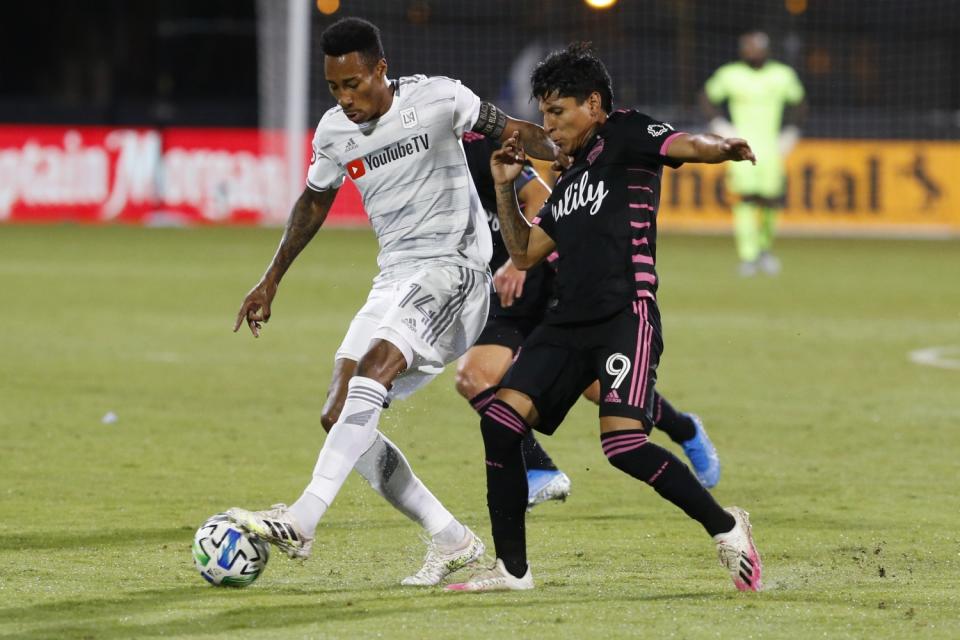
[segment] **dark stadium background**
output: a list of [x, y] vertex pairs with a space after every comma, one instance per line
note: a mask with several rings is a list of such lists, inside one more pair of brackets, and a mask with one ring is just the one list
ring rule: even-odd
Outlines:
[[[712, 69], [736, 55], [736, 36], [748, 28], [763, 28], [771, 35], [774, 56], [797, 68], [806, 85], [811, 109], [805, 132], [810, 137], [955, 139], [960, 137], [960, 3], [946, 0], [825, 1], [727, 0], [622, 0], [610, 11], [595, 11], [578, 0], [394, 0], [345, 0], [333, 18], [312, 10], [314, 51], [321, 27], [341, 15], [361, 15], [382, 27], [392, 74], [439, 73], [459, 78], [487, 98], [503, 97], [505, 75], [519, 49], [534, 42], [555, 47], [575, 38], [593, 40], [618, 84], [621, 105], [657, 107], [657, 112], [682, 124], [701, 122], [695, 96]], [[0, 122], [130, 125], [253, 126], [258, 125], [258, 58], [257, 3], [253, 0], [46, 0], [5, 3], [0, 29]], [[311, 124], [330, 103], [316, 65], [312, 68]]]

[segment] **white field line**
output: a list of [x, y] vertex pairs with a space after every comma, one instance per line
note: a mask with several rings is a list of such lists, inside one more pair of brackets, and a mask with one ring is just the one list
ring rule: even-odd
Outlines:
[[940, 346], [914, 350], [909, 353], [909, 360], [917, 364], [948, 369], [960, 370], [960, 347], [954, 346]]

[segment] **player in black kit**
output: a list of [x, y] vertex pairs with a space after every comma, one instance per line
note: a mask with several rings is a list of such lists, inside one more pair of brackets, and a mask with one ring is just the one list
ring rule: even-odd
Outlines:
[[[526, 337], [542, 322], [553, 287], [554, 268], [546, 263], [557, 260], [556, 255], [526, 271], [520, 271], [513, 266], [499, 231], [494, 182], [490, 167], [490, 155], [501, 147], [499, 142], [470, 131], [462, 139], [470, 173], [488, 217], [493, 239], [493, 251], [490, 265], [497, 295], [492, 296], [487, 324], [475, 344], [458, 362], [456, 385], [458, 391], [480, 415], [493, 397], [499, 383]], [[655, 392], [653, 418], [655, 426], [682, 447], [701, 483], [710, 488], [718, 484], [720, 473], [719, 457], [698, 416], [677, 411], [665, 398]], [[522, 442], [528, 485], [528, 508], [549, 500], [564, 500], [570, 493], [570, 481], [529, 430]], [[551, 192], [530, 164], [526, 162], [514, 183], [521, 211], [530, 220], [537, 213]], [[599, 405], [599, 384], [595, 382], [583, 394], [589, 400]]]
[[[544, 263], [527, 271], [520, 271], [513, 266], [499, 233], [493, 177], [490, 170], [490, 157], [500, 146], [499, 141], [469, 131], [462, 139], [470, 173], [487, 215], [493, 242], [493, 251], [490, 263], [496, 294], [490, 297], [490, 309], [486, 325], [477, 341], [457, 363], [456, 389], [479, 413], [492, 400], [498, 384], [525, 338], [542, 320], [549, 292], [552, 288], [553, 270]], [[530, 431], [522, 442], [528, 485], [528, 508], [549, 500], [565, 500], [570, 491], [570, 479], [556, 465]], [[528, 161], [514, 183], [522, 211], [532, 215], [539, 211], [551, 191]]]
[[656, 217], [663, 166], [678, 167], [685, 162], [756, 161], [746, 140], [675, 132], [672, 126], [631, 110], [612, 111], [613, 92], [606, 68], [586, 44], [576, 44], [548, 56], [533, 72], [532, 83], [549, 137], [572, 159], [532, 227], [520, 216], [513, 184], [526, 156], [515, 135], [492, 158], [501, 233], [516, 267], [531, 268], [556, 250], [561, 257], [552, 298], [544, 322], [530, 336], [480, 419], [485, 449], [489, 509], [497, 557], [493, 567], [447, 589], [459, 591], [517, 590], [534, 588], [526, 556], [525, 517], [527, 490], [520, 440], [532, 427], [545, 434], [553, 433], [584, 389], [596, 379], [601, 383], [600, 434], [602, 450], [616, 468], [652, 486], [656, 492], [699, 522], [713, 538], [721, 561], [739, 590], [761, 590], [761, 561], [753, 541], [747, 512], [736, 507], [723, 510], [684, 464], [670, 452], [649, 441], [657, 365], [663, 348], [657, 299]]

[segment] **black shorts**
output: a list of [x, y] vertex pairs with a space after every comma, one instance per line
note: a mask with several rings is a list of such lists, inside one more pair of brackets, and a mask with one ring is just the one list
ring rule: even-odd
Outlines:
[[543, 320], [542, 314], [535, 316], [504, 316], [500, 317], [490, 316], [474, 346], [487, 345], [495, 345], [507, 347], [515, 354], [526, 339]]
[[555, 431], [585, 389], [596, 380], [600, 381], [600, 416], [621, 416], [641, 421], [648, 431], [651, 427], [656, 370], [663, 347], [661, 336], [659, 312], [654, 302], [638, 301], [613, 316], [593, 323], [571, 326], [540, 325], [522, 346], [514, 363], [505, 375], [499, 387], [516, 390], [530, 397], [540, 416], [536, 430], [549, 435]]

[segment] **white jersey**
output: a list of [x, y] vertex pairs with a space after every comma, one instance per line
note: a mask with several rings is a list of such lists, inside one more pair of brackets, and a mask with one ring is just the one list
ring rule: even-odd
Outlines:
[[395, 81], [392, 106], [379, 118], [359, 125], [350, 121], [339, 106], [329, 109], [319, 122], [313, 141], [313, 152], [306, 185], [317, 191], [340, 187], [348, 175], [358, 189], [380, 246], [378, 261], [381, 271], [403, 272], [426, 267], [430, 262], [453, 264], [485, 272], [493, 250], [486, 216], [469, 173], [460, 138], [477, 122], [481, 100], [458, 81], [439, 76], [416, 75]]

